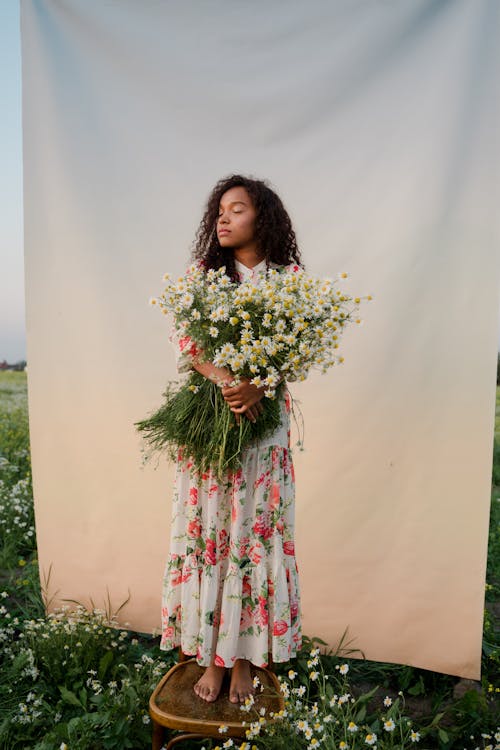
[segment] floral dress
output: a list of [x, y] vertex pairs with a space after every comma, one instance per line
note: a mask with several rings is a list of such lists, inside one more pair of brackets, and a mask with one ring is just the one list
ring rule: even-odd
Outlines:
[[[295, 476], [290, 445], [290, 397], [286, 389], [280, 400], [282, 423], [269, 438], [248, 444], [241, 454], [242, 466], [236, 471], [227, 471], [222, 481], [216, 480], [211, 470], [200, 475], [194, 468], [191, 459], [179, 449], [174, 486], [170, 548], [163, 579], [161, 650], [170, 650], [180, 645], [184, 653], [195, 656], [200, 666], [209, 666], [213, 657], [215, 665], [231, 667], [237, 659], [246, 659], [258, 666], [267, 666], [269, 652], [274, 662], [284, 662], [295, 656], [301, 645], [299, 585], [294, 543]], [[175, 349], [178, 372], [189, 372], [196, 349], [193, 341], [187, 337], [179, 338], [173, 329], [170, 339]], [[248, 279], [257, 284], [266, 272], [266, 259], [252, 269], [234, 260], [241, 280]]]

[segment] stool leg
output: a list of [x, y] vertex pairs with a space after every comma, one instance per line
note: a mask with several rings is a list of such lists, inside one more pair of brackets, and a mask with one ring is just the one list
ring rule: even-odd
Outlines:
[[164, 744], [165, 734], [165, 728], [153, 719], [153, 727], [152, 746], [152, 750], [161, 750]]
[[201, 739], [207, 739], [207, 735], [198, 733], [183, 733], [176, 736], [171, 739], [166, 746], [166, 750], [170, 750], [175, 745], [186, 740]]

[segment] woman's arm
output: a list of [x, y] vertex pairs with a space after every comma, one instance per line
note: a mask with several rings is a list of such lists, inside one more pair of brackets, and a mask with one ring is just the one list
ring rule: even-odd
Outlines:
[[[240, 386], [235, 388], [228, 385], [234, 380], [234, 375], [228, 368], [215, 366], [212, 362], [204, 360], [204, 352], [190, 337], [173, 328], [170, 336], [170, 340], [174, 347], [178, 372], [186, 372], [192, 369], [197, 370], [201, 374], [222, 387], [222, 393], [231, 410], [235, 413], [236, 421], [239, 425], [240, 414], [244, 413], [246, 417], [252, 421], [256, 420], [263, 408], [259, 402], [265, 388], [258, 389], [254, 386], [250, 386], [251, 394], [245, 386], [249, 385], [248, 379], [244, 379]], [[241, 389], [242, 385], [246, 396], [251, 396], [250, 400], [242, 399]], [[228, 387], [230, 391], [230, 397], [226, 398]], [[261, 391], [255, 399], [255, 390]], [[238, 394], [236, 402], [233, 397]]]
[[233, 381], [234, 377], [229, 369], [215, 366], [211, 361], [203, 361], [202, 357], [204, 352], [200, 349], [198, 354], [192, 359], [191, 366], [201, 374], [207, 378], [220, 385], [223, 383], [226, 385]]

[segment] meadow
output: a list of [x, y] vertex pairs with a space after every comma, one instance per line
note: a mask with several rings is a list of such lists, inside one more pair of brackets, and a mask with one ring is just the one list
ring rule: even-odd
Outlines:
[[[26, 372], [0, 372], [0, 750], [145, 750], [151, 747], [152, 726], [148, 712], [149, 697], [158, 681], [176, 660], [177, 653], [163, 652], [158, 648], [159, 636], [133, 632], [118, 625], [118, 612], [75, 605], [46, 614], [46, 581], [39, 580], [30, 459]], [[493, 750], [500, 747], [499, 706], [500, 682], [500, 533], [500, 387], [497, 387], [489, 539], [485, 593], [481, 680], [476, 682], [417, 668], [365, 660], [350, 649], [347, 632], [330, 652], [318, 638], [307, 637], [300, 657], [277, 668], [287, 707], [272, 725], [248, 702], [243, 709], [249, 726], [246, 740], [240, 743], [224, 737], [223, 726], [220, 740], [185, 743], [181, 747], [304, 750], [321, 747], [327, 750], [418, 748], [448, 750]]]

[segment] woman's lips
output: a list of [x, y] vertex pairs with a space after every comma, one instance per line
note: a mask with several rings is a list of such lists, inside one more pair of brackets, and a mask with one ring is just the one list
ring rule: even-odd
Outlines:
[[230, 232], [230, 230], [220, 230], [219, 232], [219, 236], [225, 234], [229, 234]]

